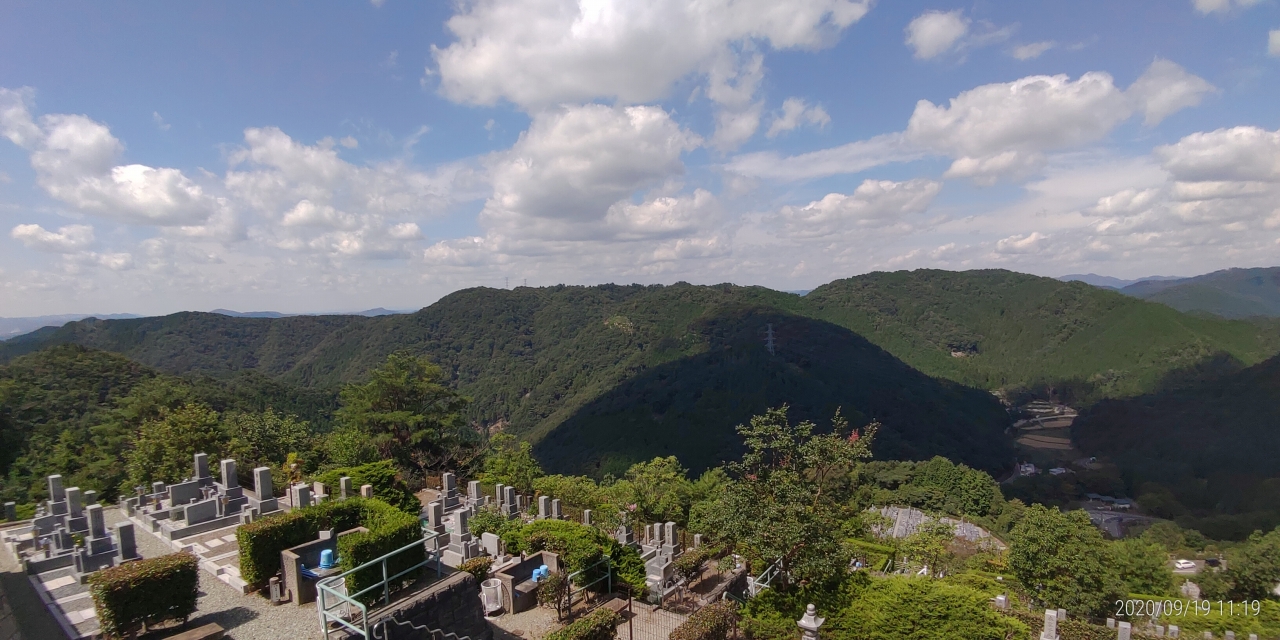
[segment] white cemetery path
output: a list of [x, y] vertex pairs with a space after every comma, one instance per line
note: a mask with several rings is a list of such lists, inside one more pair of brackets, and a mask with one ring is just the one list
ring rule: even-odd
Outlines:
[[[228, 631], [226, 637], [238, 640], [263, 640], [285, 638], [304, 640], [322, 637], [314, 604], [303, 606], [288, 605], [274, 606], [260, 595], [243, 595], [240, 590], [225, 583], [206, 570], [201, 570], [199, 574], [199, 594], [196, 613], [190, 618], [191, 628], [214, 621]], [[73, 576], [73, 568], [63, 568], [30, 577], [32, 585], [69, 638], [87, 638], [98, 632], [99, 628], [87, 585], [80, 585]], [[175, 552], [170, 544], [144, 528], [135, 526], [135, 535], [138, 552], [145, 559]], [[104, 519], [108, 527], [116, 523], [129, 521], [117, 507], [104, 508]], [[6, 565], [15, 562], [4, 550]]]

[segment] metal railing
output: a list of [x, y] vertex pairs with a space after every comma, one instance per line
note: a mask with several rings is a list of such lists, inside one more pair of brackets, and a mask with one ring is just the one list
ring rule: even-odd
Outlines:
[[[330, 623], [336, 623], [341, 628], [345, 628], [367, 639], [371, 638], [369, 629], [368, 606], [360, 600], [361, 596], [374, 592], [378, 589], [382, 590], [381, 600], [384, 606], [390, 604], [391, 583], [434, 563], [437, 577], [442, 575], [440, 552], [438, 541], [440, 535], [429, 531], [422, 539], [337, 575], [317, 580], [317, 608], [322, 632], [326, 640], [330, 638]], [[394, 575], [388, 575], [388, 559], [415, 548], [427, 547], [424, 560]], [[354, 573], [368, 570], [380, 565], [382, 576], [381, 580], [353, 594], [346, 593], [346, 578]], [[358, 626], [355, 622], [357, 616], [353, 614], [353, 608], [358, 611]]]
[[781, 558], [780, 558], [763, 571], [760, 576], [756, 577], [748, 576], [748, 592], [749, 596], [753, 597], [757, 595], [765, 589], [769, 588], [770, 584], [779, 574], [781, 570]]
[[[575, 601], [575, 597], [602, 581], [606, 581], [606, 589], [603, 593], [612, 593], [612, 564], [609, 557], [605, 556], [595, 563], [578, 571], [568, 574], [567, 579], [570, 586], [570, 591], [568, 595], [568, 604], [571, 611]], [[575, 588], [575, 578], [593, 570], [603, 564], [606, 568], [605, 575]]]

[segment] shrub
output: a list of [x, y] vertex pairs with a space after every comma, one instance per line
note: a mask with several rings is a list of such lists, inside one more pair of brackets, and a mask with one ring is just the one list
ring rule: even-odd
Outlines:
[[674, 630], [669, 636], [670, 640], [725, 640], [737, 624], [739, 617], [736, 605], [725, 601], [710, 604], [695, 612], [683, 623]]
[[565, 573], [550, 573], [547, 578], [542, 581], [537, 593], [538, 603], [543, 606], [547, 606], [556, 611], [558, 620], [563, 618], [570, 605], [571, 586]]
[[584, 570], [599, 561], [608, 543], [608, 538], [596, 529], [574, 522], [558, 520], [540, 520], [509, 530], [503, 537], [510, 553], [533, 553], [544, 550], [556, 553], [564, 563], [567, 572], [571, 573]]
[[89, 578], [90, 591], [102, 631], [107, 637], [118, 638], [139, 629], [142, 625], [177, 619], [184, 620], [195, 612], [198, 593], [198, 560], [194, 555], [184, 552], [130, 562], [94, 573]]
[[[422, 538], [418, 519], [377, 499], [350, 498], [346, 500], [335, 500], [281, 514], [274, 514], [237, 528], [241, 576], [250, 585], [259, 588], [280, 571], [280, 553], [285, 549], [316, 539], [322, 530], [333, 529], [339, 532], [363, 526], [370, 532], [343, 536], [339, 541], [338, 552], [341, 566], [345, 569], [352, 568]], [[392, 559], [388, 567], [390, 576], [421, 561], [425, 556], [407, 552]], [[367, 585], [381, 578], [380, 569], [374, 581], [358, 575], [355, 582]]]
[[[338, 541], [339, 564], [343, 571], [350, 570], [422, 539], [422, 531], [419, 519], [378, 500], [362, 500], [363, 516], [359, 524], [370, 531], [341, 536]], [[389, 577], [394, 576], [425, 560], [425, 546], [420, 544], [388, 559], [385, 573]], [[375, 566], [347, 576], [345, 585], [348, 593], [355, 594], [380, 581], [383, 575], [381, 567]], [[391, 591], [397, 590], [399, 585], [416, 580], [417, 576], [411, 573], [395, 579]], [[357, 598], [366, 604], [370, 604], [382, 595], [377, 589]]]
[[348, 476], [352, 478], [353, 490], [358, 491], [360, 487], [366, 484], [373, 486], [374, 497], [416, 517], [421, 511], [420, 503], [408, 487], [398, 476], [394, 462], [390, 460], [381, 460], [357, 466], [330, 470], [316, 476], [315, 480], [324, 484], [331, 494], [339, 495], [341, 477]]
[[260, 588], [281, 569], [280, 554], [283, 550], [315, 539], [321, 530], [333, 528], [342, 531], [360, 526], [364, 500], [350, 499], [343, 501], [327, 501], [315, 506], [295, 510], [285, 513], [272, 514], [251, 523], [239, 526], [236, 531], [239, 553], [241, 576], [248, 584]]
[[493, 533], [501, 538], [513, 528], [521, 526], [521, 521], [510, 519], [505, 515], [501, 513], [497, 506], [491, 504], [480, 508], [468, 522], [471, 533], [477, 537], [484, 533]]
[[545, 636], [545, 640], [612, 640], [618, 620], [618, 615], [612, 611], [604, 608], [597, 608], [589, 614], [557, 631], [551, 633]]
[[465, 561], [457, 567], [460, 570], [471, 574], [476, 578], [477, 584], [482, 583], [487, 577], [493, 563], [493, 559], [488, 556], [480, 556]]

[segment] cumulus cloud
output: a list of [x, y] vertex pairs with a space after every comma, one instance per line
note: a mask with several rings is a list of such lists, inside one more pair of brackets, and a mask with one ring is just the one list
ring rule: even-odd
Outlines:
[[504, 99], [530, 111], [561, 103], [608, 99], [634, 104], [665, 98], [673, 83], [692, 74], [705, 74], [735, 46], [756, 41], [776, 50], [820, 47], [831, 43], [839, 32], [863, 17], [870, 8], [871, 0], [801, 0], [789, 3], [758, 0], [691, 3], [680, 0], [657, 0], [650, 2], [566, 0], [480, 0], [463, 4], [446, 25], [457, 41], [432, 52], [439, 71], [441, 92], [454, 101], [490, 105]]
[[773, 138], [782, 133], [791, 131], [805, 124], [822, 127], [830, 123], [831, 119], [829, 115], [821, 105], [810, 106], [805, 100], [793, 97], [784, 101], [780, 113], [775, 114], [774, 118], [766, 134], [767, 138]]
[[956, 10], [951, 12], [929, 11], [913, 19], [905, 29], [906, 44], [913, 49], [915, 57], [921, 59], [930, 59], [953, 49], [969, 31], [970, 20], [964, 16], [962, 11]]
[[556, 238], [586, 237], [598, 232], [597, 226], [615, 203], [632, 197], [637, 192], [660, 186], [683, 173], [682, 154], [702, 143], [698, 136], [680, 128], [662, 108], [650, 106], [615, 108], [595, 103], [541, 112], [512, 148], [493, 160], [490, 168], [493, 191], [480, 217], [482, 224], [506, 228], [541, 237]]
[[65, 254], [79, 252], [92, 245], [95, 240], [93, 227], [86, 225], [72, 225], [60, 227], [56, 232], [49, 231], [37, 224], [22, 224], [14, 227], [11, 231], [10, 236], [15, 239], [21, 241], [26, 247], [48, 252]]
[[800, 207], [788, 206], [782, 208], [780, 215], [791, 236], [824, 236], [832, 233], [870, 227], [883, 227], [895, 224], [905, 216], [925, 211], [941, 190], [942, 183], [925, 179], [918, 179], [902, 182], [867, 179], [851, 194], [830, 193], [821, 199]]
[[1040, 42], [1030, 43], [1017, 46], [1012, 50], [1011, 55], [1015, 58], [1023, 61], [1036, 58], [1055, 47], [1057, 43], [1050, 41], [1042, 41]]
[[1129, 88], [1126, 93], [1144, 113], [1144, 123], [1149, 126], [1154, 126], [1168, 116], [1185, 108], [1197, 106], [1205, 94], [1216, 91], [1215, 87], [1203, 79], [1188, 72], [1180, 66], [1168, 60], [1157, 58], [1148, 68]]
[[32, 91], [0, 89], [0, 131], [13, 142], [28, 151], [39, 185], [53, 197], [85, 212], [128, 223], [168, 226], [201, 223], [225, 205], [177, 169], [152, 167], [139, 164], [117, 165], [125, 147], [106, 126], [82, 115], [48, 114], [34, 120], [29, 109]]

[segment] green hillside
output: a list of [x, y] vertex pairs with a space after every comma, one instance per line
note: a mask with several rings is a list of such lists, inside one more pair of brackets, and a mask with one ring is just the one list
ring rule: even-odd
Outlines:
[[925, 373], [986, 389], [1031, 389], [1041, 394], [1050, 389], [1066, 401], [1084, 405], [1100, 398], [1136, 395], [1173, 382], [1198, 379], [1206, 374], [1256, 363], [1280, 350], [1275, 329], [1249, 323], [1186, 315], [1169, 308], [1087, 285], [997, 270], [961, 272], [920, 270], [911, 272], [873, 273], [826, 284], [804, 297], [812, 315], [856, 331]]
[[1122, 289], [1122, 293], [1166, 305], [1185, 312], [1204, 312], [1227, 318], [1243, 318], [1261, 316], [1280, 317], [1280, 267], [1267, 268], [1229, 269], [1191, 278], [1164, 282], [1141, 282]]
[[1256, 529], [1269, 530], [1280, 523], [1280, 375], [1280, 356], [1252, 367], [1196, 386], [1128, 399], [1104, 401], [1084, 411], [1072, 426], [1075, 443], [1086, 451], [1118, 463], [1130, 491], [1144, 507], [1160, 516], [1174, 518], [1215, 538], [1243, 538]]
[[183, 379], [167, 375], [118, 355], [74, 345], [57, 345], [19, 357], [0, 368], [0, 489], [6, 500], [27, 501], [29, 488], [40, 487], [46, 474], [63, 473], [70, 485], [110, 492], [124, 479], [123, 453], [134, 446], [138, 427], [162, 406], [172, 408], [185, 401], [203, 402], [218, 410], [262, 411], [268, 407], [309, 420], [316, 428], [325, 429], [336, 403], [331, 394], [289, 386], [251, 372], [220, 380], [197, 377]]

